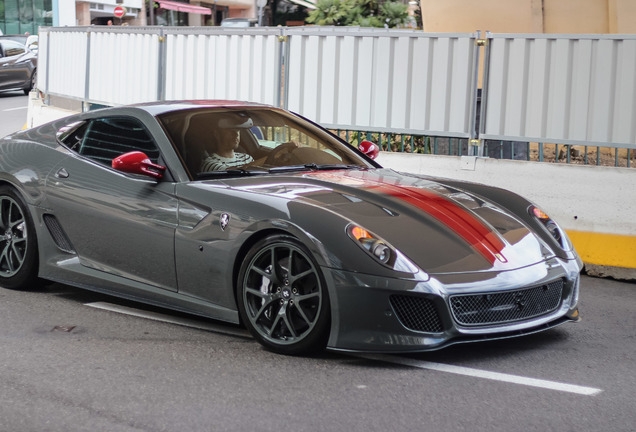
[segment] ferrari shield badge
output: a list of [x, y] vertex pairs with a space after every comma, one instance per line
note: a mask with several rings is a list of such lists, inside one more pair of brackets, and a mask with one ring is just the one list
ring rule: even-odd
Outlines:
[[220, 215], [220, 226], [223, 231], [225, 230], [229, 223], [230, 219], [230, 215], [228, 213], [224, 213]]

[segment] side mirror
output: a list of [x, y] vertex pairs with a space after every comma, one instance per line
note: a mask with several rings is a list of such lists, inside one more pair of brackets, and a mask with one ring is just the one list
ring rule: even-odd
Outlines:
[[369, 141], [364, 140], [359, 144], [358, 149], [362, 152], [368, 157], [372, 159], [376, 159], [378, 156], [380, 151], [379, 147], [375, 144]]
[[167, 168], [153, 163], [152, 163], [145, 153], [137, 151], [133, 151], [119, 156], [112, 161], [112, 167], [119, 171], [147, 176], [154, 178], [158, 180], [163, 178], [163, 174]]

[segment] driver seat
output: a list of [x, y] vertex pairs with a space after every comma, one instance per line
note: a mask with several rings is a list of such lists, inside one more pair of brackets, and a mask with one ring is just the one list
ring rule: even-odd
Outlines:
[[188, 169], [193, 176], [199, 173], [201, 169], [201, 165], [205, 157], [206, 151], [209, 155], [214, 151], [213, 134], [210, 126], [211, 122], [209, 117], [204, 115], [199, 115], [191, 118], [186, 132], [184, 136], [184, 146], [186, 150], [185, 155], [185, 161]]

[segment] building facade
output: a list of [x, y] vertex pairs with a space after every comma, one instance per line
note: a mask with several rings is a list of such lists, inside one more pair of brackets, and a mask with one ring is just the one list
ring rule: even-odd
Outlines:
[[[152, 0], [152, 17], [148, 12], [149, 0], [0, 0], [0, 31], [5, 34], [37, 34], [39, 26], [123, 25], [136, 26], [152, 25], [181, 26], [208, 26], [219, 25], [225, 18], [253, 18], [257, 16], [255, 0], [192, 0], [191, 2], [175, 0]], [[126, 10], [122, 17], [115, 16], [115, 10], [121, 6]]]
[[478, 30], [505, 33], [555, 34], [562, 33], [585, 34], [636, 34], [636, 0], [467, 0], [419, 0], [422, 14], [423, 30], [427, 32], [449, 32], [456, 33], [473, 32]]
[[53, 25], [53, 7], [52, 0], [0, 0], [0, 30], [5, 34], [37, 34], [38, 26], [49, 26]]

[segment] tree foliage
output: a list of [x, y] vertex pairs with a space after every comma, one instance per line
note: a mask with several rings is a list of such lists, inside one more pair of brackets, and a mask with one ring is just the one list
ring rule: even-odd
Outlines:
[[391, 28], [408, 23], [408, 18], [407, 5], [397, 0], [319, 0], [316, 5], [318, 9], [312, 10], [306, 20], [308, 24], [339, 26], [386, 27]]

